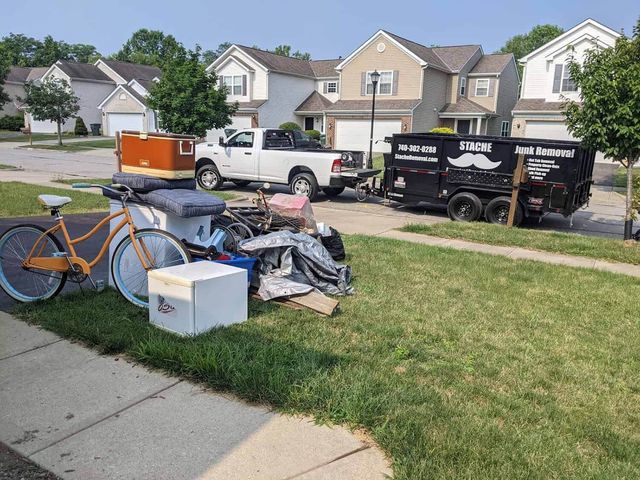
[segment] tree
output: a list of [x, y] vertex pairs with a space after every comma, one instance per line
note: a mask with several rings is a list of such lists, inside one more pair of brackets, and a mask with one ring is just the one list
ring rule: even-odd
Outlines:
[[50, 36], [45, 37], [44, 41], [40, 41], [34, 38], [19, 34], [15, 34], [11, 33], [0, 40], [0, 46], [4, 47], [8, 59], [11, 65], [26, 67], [40, 67], [49, 66], [59, 60], [75, 61], [85, 63], [91, 63], [99, 57], [99, 54], [93, 45], [85, 44], [69, 44], [63, 41], [58, 41]]
[[[534, 26], [528, 33], [516, 35], [507, 40], [505, 44], [499, 51], [501, 53], [513, 53], [516, 61], [523, 57], [562, 34], [564, 31], [560, 26], [548, 24]], [[520, 73], [522, 73], [522, 66], [518, 65]]]
[[74, 130], [74, 134], [77, 136], [86, 136], [88, 135], [88, 131], [83, 119], [82, 118], [78, 116], [76, 119]]
[[38, 83], [29, 83], [25, 84], [25, 99], [20, 99], [25, 105], [26, 109], [35, 120], [43, 121], [47, 120], [57, 123], [58, 145], [62, 145], [62, 138], [61, 127], [67, 120], [75, 115], [79, 110], [78, 97], [74, 95], [68, 83], [64, 79], [48, 78]]
[[234, 44], [227, 42], [223, 42], [214, 50], [206, 50], [201, 53], [202, 63], [208, 66], [212, 63], [218, 58], [229, 48]]
[[94, 63], [100, 57], [99, 53], [93, 45], [87, 44], [70, 44], [69, 47], [69, 55], [74, 61], [82, 63]]
[[10, 99], [8, 94], [4, 91], [3, 86], [5, 80], [8, 74], [10, 69], [10, 65], [6, 51], [2, 45], [0, 45], [0, 110]]
[[227, 104], [227, 93], [225, 88], [219, 88], [217, 76], [206, 72], [205, 67], [200, 61], [201, 51], [197, 46], [195, 51], [187, 51], [166, 60], [163, 66], [163, 71], [160, 81], [153, 86], [148, 97], [148, 104], [159, 113], [160, 128], [173, 133], [194, 135], [198, 137], [204, 137], [208, 129], [220, 129], [231, 123], [231, 117], [237, 109], [237, 104], [231, 105]]
[[69, 46], [66, 42], [54, 40], [52, 36], [47, 35], [44, 40], [36, 50], [35, 50], [32, 61], [34, 66], [49, 66], [60, 60], [70, 60], [69, 55]]
[[162, 67], [165, 62], [176, 56], [182, 55], [185, 51], [184, 47], [171, 35], [165, 35], [162, 31], [145, 29], [143, 28], [133, 33], [131, 37], [122, 47], [117, 53], [111, 56], [114, 60], [151, 65]]
[[3, 37], [0, 43], [4, 48], [8, 61], [10, 65], [26, 67], [33, 66], [33, 58], [36, 50], [43, 44], [34, 38], [19, 34], [10, 33], [8, 36]]
[[563, 106], [567, 127], [574, 137], [581, 139], [583, 144], [622, 164], [627, 170], [627, 187], [624, 237], [626, 241], [632, 237], [633, 213], [633, 166], [638, 162], [640, 155], [640, 18], [635, 26], [632, 38], [621, 36], [613, 48], [601, 49], [594, 42], [594, 47], [586, 52], [581, 63], [574, 58], [569, 61], [570, 76], [578, 88], [580, 102], [566, 101]]
[[276, 46], [272, 53], [274, 53], [278, 55], [306, 60], [308, 61], [311, 60], [311, 55], [305, 51], [304, 53], [297, 50], [291, 54], [292, 47], [289, 45], [280, 45]]

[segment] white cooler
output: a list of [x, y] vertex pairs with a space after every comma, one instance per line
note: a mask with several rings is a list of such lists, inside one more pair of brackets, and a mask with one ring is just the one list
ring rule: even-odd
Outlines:
[[197, 335], [217, 326], [223, 326], [246, 321], [248, 312], [247, 270], [208, 261], [202, 261], [153, 270], [148, 273], [150, 322], [159, 327], [181, 335]]

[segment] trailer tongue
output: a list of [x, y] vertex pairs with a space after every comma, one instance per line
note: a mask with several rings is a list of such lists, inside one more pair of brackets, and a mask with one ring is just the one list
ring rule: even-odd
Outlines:
[[568, 217], [589, 202], [595, 152], [582, 148], [579, 142], [483, 136], [426, 134], [396, 134], [391, 140], [391, 153], [385, 155], [385, 177], [373, 187], [376, 194], [405, 204], [447, 206], [449, 215], [453, 220], [470, 221], [479, 219], [483, 214], [488, 221], [495, 223], [507, 223], [503, 212], [509, 208], [512, 183], [518, 155], [524, 155], [529, 180], [521, 184], [516, 217], [518, 221], [525, 217], [540, 217], [547, 213], [558, 213]]

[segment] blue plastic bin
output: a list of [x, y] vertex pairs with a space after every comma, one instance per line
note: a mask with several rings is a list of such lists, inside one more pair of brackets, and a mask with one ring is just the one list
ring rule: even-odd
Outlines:
[[250, 285], [252, 278], [252, 274], [254, 265], [257, 260], [256, 258], [239, 256], [235, 256], [230, 260], [215, 260], [215, 262], [232, 266], [239, 268], [247, 269], [247, 274], [248, 282]]

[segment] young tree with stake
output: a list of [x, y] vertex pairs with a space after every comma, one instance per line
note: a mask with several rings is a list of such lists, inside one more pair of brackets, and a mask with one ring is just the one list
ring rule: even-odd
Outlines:
[[24, 103], [26, 111], [31, 114], [33, 119], [41, 121], [51, 121], [57, 123], [58, 145], [62, 146], [62, 125], [79, 111], [78, 97], [74, 95], [68, 83], [64, 79], [48, 78], [39, 83], [29, 83], [25, 84], [25, 95], [24, 99], [19, 99]]
[[630, 240], [632, 236], [634, 210], [633, 203], [633, 168], [640, 158], [640, 19], [636, 26], [632, 37], [620, 36], [613, 48], [601, 49], [595, 46], [586, 53], [581, 64], [573, 58], [569, 63], [570, 75], [579, 90], [580, 102], [567, 101], [564, 106], [567, 127], [573, 136], [582, 140], [583, 144], [622, 164], [627, 170], [627, 184], [624, 240]]

